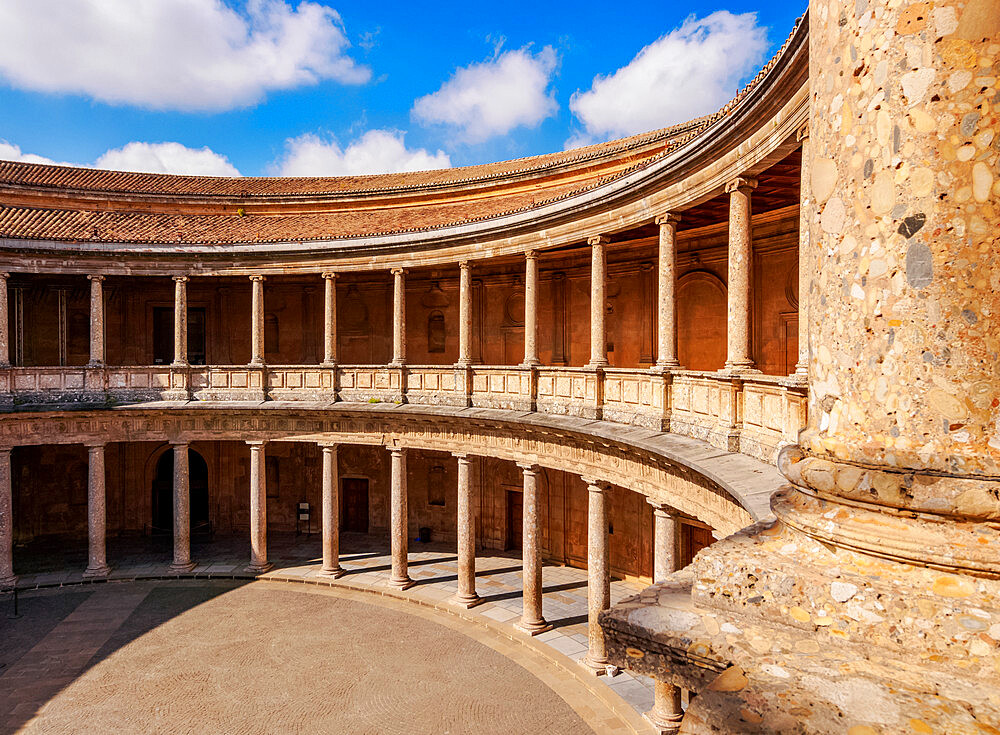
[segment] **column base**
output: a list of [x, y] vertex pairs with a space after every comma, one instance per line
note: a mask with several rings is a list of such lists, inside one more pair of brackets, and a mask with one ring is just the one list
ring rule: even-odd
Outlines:
[[642, 714], [643, 718], [652, 726], [653, 730], [656, 735], [673, 735], [679, 732], [683, 714], [672, 716], [659, 713], [655, 708]]
[[727, 361], [720, 372], [762, 373], [762, 370], [757, 369], [752, 361], [742, 362], [731, 362]]
[[185, 563], [180, 563], [174, 562], [169, 566], [168, 571], [171, 574], [182, 574], [191, 572], [197, 565], [194, 561], [190, 561]]
[[89, 565], [82, 575], [84, 579], [92, 579], [105, 578], [110, 574], [111, 568], [106, 564], [92, 567]]
[[260, 563], [256, 563], [252, 562], [246, 567], [246, 571], [255, 574], [263, 574], [269, 571], [274, 567], [273, 563], [267, 561]]
[[522, 632], [531, 636], [536, 636], [552, 629], [551, 625], [543, 619], [535, 621], [526, 621], [522, 620], [515, 624], [515, 628]]
[[398, 579], [389, 579], [388, 585], [402, 591], [414, 586], [415, 582], [408, 577]]
[[607, 360], [599, 362], [588, 362], [584, 367], [588, 369], [604, 369], [609, 367], [611, 365]]
[[673, 360], [674, 361], [661, 362], [657, 362], [650, 367], [651, 370], [658, 371], [664, 371], [681, 368], [679, 361]]
[[620, 668], [612, 664], [605, 658], [601, 660], [593, 660], [589, 654], [578, 660], [578, 663], [586, 670], [595, 676], [603, 676], [601, 675], [615, 676], [620, 673]]
[[0, 578], [0, 589], [8, 590], [14, 588], [18, 580], [18, 575], [11, 575], [11, 576]]
[[479, 605], [485, 601], [482, 598], [475, 594], [471, 595], [461, 595], [457, 594], [448, 600], [450, 604], [461, 607], [466, 609], [470, 609]]
[[338, 567], [334, 569], [323, 569], [317, 573], [318, 577], [329, 579], [338, 579], [342, 577], [346, 574], [346, 570], [342, 568]]

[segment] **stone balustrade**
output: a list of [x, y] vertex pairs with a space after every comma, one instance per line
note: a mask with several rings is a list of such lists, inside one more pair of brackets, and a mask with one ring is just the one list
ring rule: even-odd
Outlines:
[[0, 397], [7, 406], [43, 406], [161, 401], [298, 401], [318, 403], [396, 403], [519, 410], [609, 421], [694, 437], [730, 452], [739, 452], [770, 463], [781, 445], [795, 442], [806, 422], [807, 386], [801, 376], [781, 377], [750, 373], [704, 372], [681, 370], [529, 366], [394, 366], [390, 365], [272, 366], [14, 367], [0, 370]]

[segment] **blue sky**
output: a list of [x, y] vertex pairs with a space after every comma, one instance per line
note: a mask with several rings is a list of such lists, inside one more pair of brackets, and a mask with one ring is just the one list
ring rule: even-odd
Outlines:
[[714, 110], [737, 90], [781, 44], [806, 6], [798, 2], [654, 3], [554, 2], [460, 3], [262, 0], [98, 0], [6, 0], [0, 7], [0, 157], [179, 172], [257, 175], [366, 173], [478, 163], [544, 153], [666, 125]]

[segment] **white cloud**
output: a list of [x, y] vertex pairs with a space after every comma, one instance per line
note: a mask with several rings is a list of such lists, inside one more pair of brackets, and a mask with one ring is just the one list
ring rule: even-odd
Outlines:
[[585, 134], [577, 134], [566, 143], [574, 145], [656, 129], [685, 121], [716, 111], [736, 94], [738, 82], [759, 67], [767, 47], [766, 28], [758, 26], [755, 12], [735, 15], [727, 11], [717, 11], [702, 19], [691, 16], [683, 24], [642, 49], [630, 63], [608, 76], [596, 76], [589, 91], [573, 93], [569, 107], [585, 127]]
[[371, 72], [344, 54], [349, 44], [338, 12], [313, 2], [301, 2], [294, 9], [283, 0], [247, 0], [243, 13], [229, 8], [220, 0], [4, 0], [0, 3], [0, 77], [16, 88], [42, 92], [82, 94], [107, 103], [135, 105], [151, 109], [218, 111], [249, 105], [260, 101], [268, 90], [289, 89], [330, 79], [347, 84], [365, 83]]
[[533, 127], [556, 112], [558, 107], [553, 94], [548, 88], [557, 64], [556, 51], [548, 45], [535, 55], [526, 48], [505, 52], [490, 61], [475, 63], [459, 69], [435, 92], [417, 99], [411, 111], [413, 118], [422, 123], [439, 123], [453, 128], [464, 142], [476, 143], [508, 132], [518, 126]]
[[0, 139], [0, 159], [36, 163], [154, 173], [223, 176], [239, 176], [240, 172], [223, 156], [206, 147], [194, 150], [176, 142], [153, 143], [132, 142], [120, 148], [108, 150], [92, 164], [57, 162], [42, 156], [23, 153], [19, 146]]
[[334, 140], [325, 140], [314, 134], [306, 134], [286, 140], [286, 154], [273, 168], [279, 176], [334, 176], [405, 172], [449, 168], [451, 164], [449, 156], [440, 150], [433, 154], [424, 149], [409, 149], [405, 146], [403, 132], [375, 129], [367, 132], [343, 148]]

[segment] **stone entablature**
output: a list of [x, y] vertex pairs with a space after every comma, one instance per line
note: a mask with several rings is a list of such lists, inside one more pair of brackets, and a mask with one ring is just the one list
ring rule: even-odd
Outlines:
[[772, 464], [779, 447], [795, 443], [806, 420], [806, 383], [797, 377], [785, 378], [758, 374], [608, 368], [599, 370], [584, 368], [473, 366], [464, 369], [447, 366], [267, 366], [17, 367], [0, 370], [0, 400], [26, 408], [65, 404], [96, 405], [169, 400], [220, 401], [282, 401], [329, 404], [337, 401], [503, 409], [604, 420], [695, 437], [726, 451], [742, 453]]

